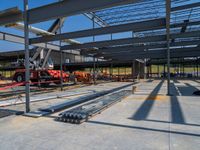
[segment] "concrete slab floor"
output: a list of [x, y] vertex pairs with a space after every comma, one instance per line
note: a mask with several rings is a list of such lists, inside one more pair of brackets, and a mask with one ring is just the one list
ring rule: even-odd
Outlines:
[[[72, 89], [64, 91], [60, 91], [48, 93], [38, 95], [36, 96], [41, 98], [48, 97], [50, 96], [48, 95], [55, 96], [62, 94], [71, 94], [76, 93], [76, 94], [80, 92], [80, 93], [87, 92], [85, 93], [87, 94], [82, 94], [78, 95], [65, 97], [61, 98], [52, 99], [41, 101], [35, 102], [31, 102], [31, 104], [30, 106], [32, 111], [34, 111], [38, 109], [38, 108], [50, 106], [60, 103], [65, 102], [74, 98], [88, 94], [87, 93], [88, 92], [98, 92], [103, 90], [107, 90], [119, 87], [130, 83], [121, 82], [123, 83], [110, 82], [112, 83], [100, 84], [87, 86], [80, 88]], [[4, 107], [0, 107], [0, 109], [2, 108], [12, 110], [16, 110], [20, 111], [25, 110], [25, 104], [19, 104], [17, 105], [8, 106]], [[31, 97], [32, 100], [35, 97]], [[16, 100], [17, 102], [17, 99]]]
[[[100, 114], [92, 118], [87, 122], [80, 125], [76, 125], [58, 122], [54, 121], [53, 116], [40, 118], [36, 119], [22, 116], [11, 116], [0, 119], [0, 150], [27, 150], [25, 149], [34, 150], [40, 149], [43, 150], [52, 150], [56, 149], [61, 150], [140, 150], [200, 150], [200, 101], [199, 97], [191, 95], [194, 88], [199, 88], [199, 84], [193, 81], [187, 80], [175, 82], [171, 82], [173, 96], [166, 96], [167, 81], [156, 80], [152, 82], [143, 82], [137, 85], [136, 93], [128, 97], [122, 101], [114, 105]], [[115, 86], [122, 84], [120, 83], [116, 83], [112, 85]], [[188, 88], [182, 91], [180, 87]], [[107, 88], [106, 83], [102, 88]], [[184, 91], [188, 91], [188, 93], [184, 95]], [[183, 92], [182, 96], [179, 95]]]

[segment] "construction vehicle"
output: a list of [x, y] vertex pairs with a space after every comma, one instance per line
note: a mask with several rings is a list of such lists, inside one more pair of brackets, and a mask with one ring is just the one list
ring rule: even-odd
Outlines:
[[[61, 75], [62, 73], [62, 77], [64, 82], [69, 81], [69, 74], [64, 72], [61, 73], [60, 70], [53, 70], [54, 67], [53, 62], [50, 57], [51, 49], [48, 49], [44, 58], [45, 49], [40, 47], [37, 47], [32, 50], [35, 52], [32, 58], [31, 57], [29, 61], [30, 63], [30, 81], [34, 83], [40, 83], [44, 85], [47, 85], [52, 82], [58, 84], [60, 83]], [[37, 28], [30, 26], [29, 27], [29, 31], [37, 35], [45, 36], [46, 35], [55, 35], [58, 31], [60, 27], [64, 25], [65, 18], [58, 18], [60, 19], [56, 19], [52, 25], [48, 30], [48, 31]], [[25, 80], [25, 67], [23, 58], [16, 61], [18, 62], [12, 63], [17, 69], [16, 68], [15, 73], [13, 76], [13, 80], [17, 82], [24, 82]], [[79, 82], [90, 82], [92, 78], [90, 74], [83, 72], [77, 71], [73, 73], [74, 75], [74, 79]], [[6, 25], [6, 27], [13, 27], [16, 29], [20, 30], [24, 30], [24, 24], [22, 23], [17, 22], [10, 24]], [[63, 40], [63, 42], [70, 44], [81, 44], [81, 43], [72, 39], [65, 39], [67, 40]]]
[[[50, 57], [51, 49], [48, 49], [48, 50], [44, 59], [43, 57], [44, 55], [44, 48], [37, 47], [32, 50], [36, 52], [35, 53], [34, 56], [29, 60], [30, 64], [30, 81], [34, 83], [34, 84], [41, 83], [41, 85], [47, 85], [52, 82], [59, 84], [61, 80], [61, 74], [62, 74], [62, 78], [64, 82], [68, 81], [69, 77], [69, 74], [68, 74], [63, 71], [62, 72], [59, 70], [53, 70], [54, 67], [53, 62]], [[55, 35], [61, 26], [64, 24], [65, 18], [59, 18], [61, 19], [56, 19], [55, 21], [49, 29], [48, 31], [43, 30], [29, 26], [29, 28], [30, 32], [31, 32], [38, 35], [38, 34], [43, 35]], [[25, 80], [25, 74], [24, 61], [25, 60], [21, 59], [11, 65], [16, 65], [14, 66], [22, 69], [17, 69], [16, 68], [15, 73], [13, 76], [13, 80], [17, 82], [24, 82]], [[13, 23], [15, 24], [7, 25], [7, 27], [13, 27], [17, 29], [23, 30], [24, 29], [24, 25], [21, 23]], [[69, 39], [67, 40], [64, 41], [70, 44], [80, 44], [80, 43], [74, 40]], [[37, 57], [41, 56], [40, 57], [40, 58]]]
[[[37, 85], [35, 84], [40, 84], [46, 86], [50, 84], [51, 83], [60, 84], [61, 73], [60, 70], [51, 70], [47, 69], [41, 70], [32, 70], [31, 68], [30, 73], [30, 79], [32, 83], [32, 84]], [[15, 74], [14, 75], [13, 79], [17, 82], [24, 82], [25, 80], [25, 69], [17, 69]], [[62, 74], [63, 78], [63, 82], [67, 82], [69, 77], [69, 75], [63, 71]]]

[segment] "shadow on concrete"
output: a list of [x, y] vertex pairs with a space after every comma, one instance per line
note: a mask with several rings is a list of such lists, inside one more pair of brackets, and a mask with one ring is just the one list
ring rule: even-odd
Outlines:
[[160, 122], [166, 123], [179, 124], [185, 125], [196, 126], [200, 126], [200, 125], [196, 124], [192, 124], [186, 123], [184, 117], [182, 109], [178, 100], [176, 96], [171, 96], [170, 101], [170, 105], [171, 111], [170, 109], [171, 115], [171, 120], [169, 121], [163, 121], [157, 120], [145, 119], [145, 121]]
[[[177, 96], [171, 96], [170, 99], [171, 116], [171, 122], [173, 123], [180, 124], [184, 124], [185, 122], [185, 121], [182, 109], [178, 100]], [[171, 82], [170, 86], [173, 91], [173, 95], [179, 95], [173, 82], [172, 84]]]
[[176, 87], [174, 83], [176, 83], [174, 82], [172, 83], [170, 83], [170, 90], [171, 96], [180, 96], [180, 92], [179, 94], [178, 89], [176, 89]]
[[184, 83], [191, 89], [192, 94], [192, 96], [195, 91], [199, 91], [200, 89], [199, 89], [196, 87], [188, 83]]
[[20, 115], [24, 114], [24, 111], [19, 111], [8, 109], [0, 109], [0, 118], [9, 117], [7, 116], [16, 115]]
[[170, 100], [171, 112], [171, 122], [173, 123], [180, 124], [184, 124], [185, 122], [184, 116], [182, 110], [182, 109], [178, 100], [176, 96], [171, 96]]
[[177, 88], [181, 94], [181, 96], [193, 96], [193, 92], [200, 90], [199, 89], [195, 87], [188, 83], [185, 83], [185, 86], [177, 86]]
[[137, 111], [130, 119], [137, 120], [145, 120], [147, 117], [149, 113], [150, 112], [153, 105], [155, 101], [156, 100], [151, 100], [151, 98], [156, 96], [158, 93], [164, 82], [164, 80], [162, 80], [154, 89], [150, 94], [145, 100], [143, 104], [141, 105]]
[[200, 134], [189, 133], [176, 131], [168, 130], [159, 129], [149, 128], [143, 127], [133, 126], [120, 124], [110, 123], [105, 122], [93, 121], [89, 121], [86, 123], [91, 123], [95, 124], [104, 125], [115, 127], [119, 127], [132, 129], [136, 130], [134, 129], [141, 130], [149, 131], [153, 132], [151, 131], [157, 132], [161, 132], [169, 134], [169, 133], [181, 135], [191, 136], [200, 137]]
[[[177, 124], [170, 121], [156, 120], [151, 119], [147, 119], [144, 121], [155, 122], [162, 123], [166, 123]], [[188, 123], [184, 122], [186, 123], [182, 123], [182, 125], [194, 126], [199, 127], [200, 127], [200, 124], [194, 124]]]
[[[148, 120], [147, 117], [155, 101], [156, 100], [150, 100], [153, 96], [157, 95], [160, 89], [161, 88], [164, 81], [164, 80], [160, 82], [151, 93], [146, 99], [144, 102], [137, 111], [130, 119], [137, 120]], [[186, 124], [185, 121], [182, 109], [178, 100], [177, 96], [170, 96], [170, 105], [171, 119], [170, 123], [179, 124]], [[171, 89], [171, 93], [174, 95], [179, 95], [175, 87], [174, 83], [171, 83], [170, 85]]]

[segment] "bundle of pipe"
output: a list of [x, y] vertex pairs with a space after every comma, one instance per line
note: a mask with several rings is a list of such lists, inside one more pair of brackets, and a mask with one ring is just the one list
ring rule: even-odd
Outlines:
[[130, 90], [124, 90], [112, 94], [101, 97], [93, 101], [81, 106], [79, 106], [70, 110], [63, 112], [56, 118], [57, 121], [66, 122], [70, 123], [79, 124], [85, 121], [86, 121], [93, 116], [99, 113], [113, 104], [119, 101], [120, 101], [132, 93], [131, 92]]

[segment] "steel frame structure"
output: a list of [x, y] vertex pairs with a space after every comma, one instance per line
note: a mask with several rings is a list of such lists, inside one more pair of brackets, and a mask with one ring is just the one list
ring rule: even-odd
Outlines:
[[[28, 58], [28, 48], [29, 44], [47, 43], [46, 45], [51, 46], [47, 42], [54, 41], [58, 41], [66, 39], [70, 39], [87, 37], [99, 35], [127, 32], [133, 32], [135, 37], [123, 39], [85, 43], [78, 45], [66, 45], [61, 47], [61, 50], [65, 51], [72, 50], [81, 50], [81, 53], [93, 56], [103, 57], [107, 59], [118, 60], [132, 60], [138, 58], [167, 58], [168, 74], [168, 89], [167, 94], [170, 95], [170, 59], [178, 57], [187, 57], [200, 56], [199, 48], [200, 32], [199, 28], [200, 26], [200, 2], [192, 3], [191, 0], [187, 1], [179, 0], [114, 0], [85, 0], [83, 4], [80, 0], [75, 0], [61, 1], [29, 10], [27, 8], [27, 0], [24, 0], [24, 12], [19, 11], [15, 11], [10, 14], [0, 14], [1, 25], [12, 23], [14, 21], [20, 21], [24, 20], [25, 41], [26, 57], [26, 65], [27, 70], [26, 74], [27, 88], [27, 112], [29, 111], [28, 84], [29, 79]], [[28, 33], [28, 28], [29, 24], [32, 24], [63, 17], [75, 15], [88, 12], [89, 17], [96, 17], [97, 21], [101, 21], [100, 26], [105, 26], [102, 28], [96, 28], [87, 30], [68, 33], [63, 33], [41, 37], [33, 38], [29, 40]], [[80, 2], [83, 5], [75, 5]], [[156, 11], [151, 11], [153, 7]], [[140, 12], [134, 13], [140, 9]], [[147, 9], [141, 9], [145, 7]]]
[[87, 37], [91, 36], [107, 34], [114, 33], [124, 32], [133, 30], [133, 31], [137, 32], [150, 30], [154, 30], [161, 29], [165, 27], [165, 20], [165, 19], [163, 18], [159, 19], [147, 21], [135, 23], [121, 25], [105, 27], [103, 28], [98, 28], [86, 30], [74, 32], [68, 33], [58, 34], [54, 36], [46, 36], [29, 39], [31, 44], [41, 43], [45, 43], [47, 42], [60, 40], [72, 38], [76, 38]]

